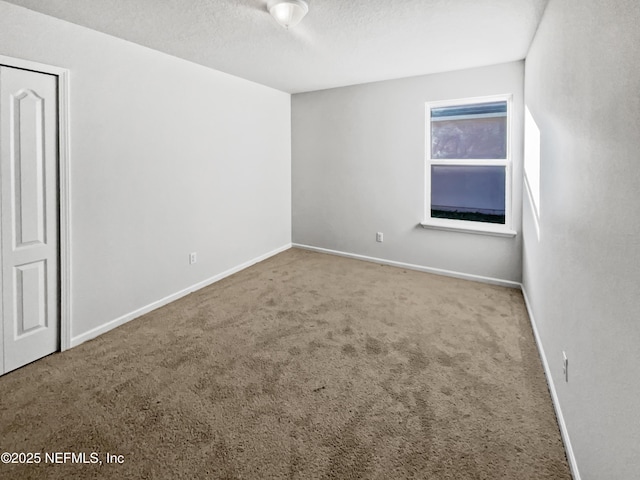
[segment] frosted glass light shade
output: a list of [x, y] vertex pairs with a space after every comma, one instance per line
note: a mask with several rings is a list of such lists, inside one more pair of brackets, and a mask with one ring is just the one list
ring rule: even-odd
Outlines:
[[268, 9], [270, 13], [278, 23], [287, 29], [296, 25], [297, 25], [308, 12], [308, 6], [306, 2], [302, 0], [271, 0], [268, 5]]

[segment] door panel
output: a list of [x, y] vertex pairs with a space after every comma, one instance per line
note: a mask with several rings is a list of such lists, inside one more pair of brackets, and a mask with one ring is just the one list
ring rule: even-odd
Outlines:
[[30, 334], [47, 327], [47, 323], [46, 306], [47, 302], [46, 289], [46, 260], [14, 267], [16, 277], [14, 280], [16, 289], [15, 295], [16, 299], [16, 322], [17, 332], [15, 332], [16, 339], [19, 339], [26, 334]]
[[1, 214], [0, 231], [2, 243], [2, 345], [4, 365], [0, 364], [0, 372], [5, 373], [58, 350], [59, 346], [58, 265], [58, 197], [57, 158], [58, 144], [57, 121], [57, 76], [7, 67], [0, 67], [0, 150]]
[[14, 231], [16, 236], [15, 243], [17, 247], [38, 243], [45, 243], [43, 236], [45, 231], [44, 218], [44, 190], [45, 186], [43, 182], [45, 134], [43, 126], [44, 114], [44, 100], [31, 90], [22, 90], [18, 95], [13, 96], [10, 114], [11, 129], [13, 134], [11, 141], [14, 147], [12, 158], [12, 168], [14, 191], [14, 217], [16, 225]]

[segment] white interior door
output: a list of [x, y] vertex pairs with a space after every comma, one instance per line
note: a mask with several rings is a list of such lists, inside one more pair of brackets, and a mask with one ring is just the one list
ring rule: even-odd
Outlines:
[[9, 67], [0, 66], [0, 107], [1, 251], [2, 327], [0, 373], [8, 372], [56, 351], [59, 349], [58, 252], [58, 177], [57, 76]]

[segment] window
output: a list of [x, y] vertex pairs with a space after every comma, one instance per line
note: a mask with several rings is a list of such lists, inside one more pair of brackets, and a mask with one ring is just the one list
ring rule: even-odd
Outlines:
[[511, 167], [510, 144], [510, 95], [467, 100], [426, 103], [427, 129], [425, 221], [421, 224], [427, 228], [440, 228], [511, 236], [516, 234], [511, 229]]

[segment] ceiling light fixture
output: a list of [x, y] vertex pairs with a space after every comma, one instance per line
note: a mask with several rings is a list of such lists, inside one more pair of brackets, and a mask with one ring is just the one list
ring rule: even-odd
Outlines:
[[308, 12], [309, 8], [307, 3], [302, 0], [271, 0], [267, 6], [270, 13], [279, 24], [288, 29], [298, 24]]

